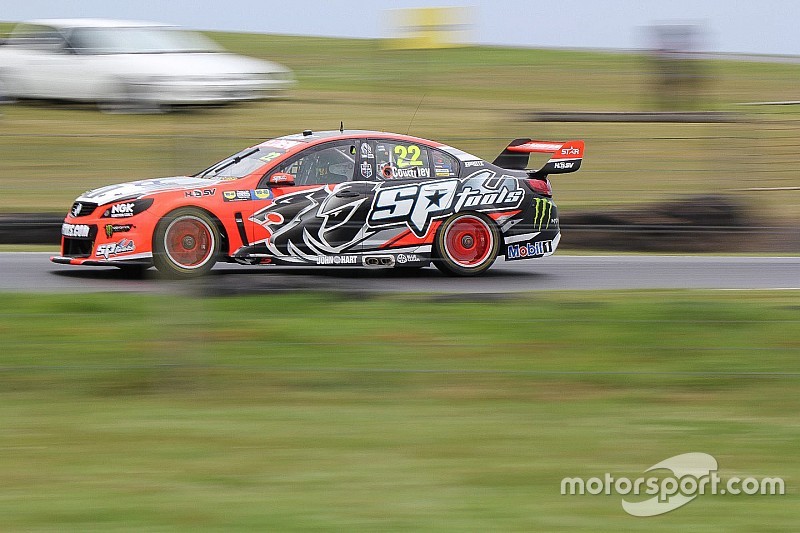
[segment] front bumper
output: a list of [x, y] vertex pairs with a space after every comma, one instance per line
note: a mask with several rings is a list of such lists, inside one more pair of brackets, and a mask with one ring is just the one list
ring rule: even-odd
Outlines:
[[141, 259], [130, 259], [110, 261], [111, 260], [97, 260], [82, 258], [76, 258], [60, 256], [53, 256], [49, 259], [54, 263], [59, 264], [89, 266], [100, 266], [105, 267], [112, 266], [116, 267], [133, 266], [152, 266], [152, 259], [145, 258]]
[[151, 234], [143, 228], [150, 227], [145, 213], [138, 216], [124, 219], [110, 219], [93, 216], [68, 216], [62, 226], [61, 254], [50, 258], [52, 262], [60, 264], [99, 266], [152, 265]]

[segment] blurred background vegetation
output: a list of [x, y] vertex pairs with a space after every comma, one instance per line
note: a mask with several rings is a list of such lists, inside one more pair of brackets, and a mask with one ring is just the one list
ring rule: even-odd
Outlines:
[[[796, 146], [800, 137], [800, 116], [794, 106], [743, 106], [738, 104], [796, 100], [800, 64], [695, 58], [703, 77], [691, 106], [735, 113], [738, 122], [689, 124], [540, 122], [525, 121], [532, 111], [638, 111], [660, 109], [654, 86], [659, 81], [651, 56], [629, 52], [602, 52], [475, 47], [422, 50], [389, 50], [378, 41], [227, 33], [211, 33], [213, 38], [234, 52], [282, 62], [294, 70], [300, 84], [289, 99], [187, 113], [156, 115], [106, 115], [90, 107], [31, 104], [2, 106], [0, 125], [0, 211], [5, 212], [63, 212], [77, 194], [96, 186], [139, 178], [192, 173], [256, 140], [309, 129], [337, 129], [341, 120], [347, 128], [402, 132], [439, 140], [492, 160], [513, 137], [527, 137], [558, 140], [581, 137], [587, 141], [587, 153], [581, 174], [553, 179], [559, 204], [566, 209], [624, 206], [694, 194], [727, 194], [735, 197], [776, 222], [796, 223], [800, 217]], [[747, 189], [796, 188], [793, 190], [748, 192]]]

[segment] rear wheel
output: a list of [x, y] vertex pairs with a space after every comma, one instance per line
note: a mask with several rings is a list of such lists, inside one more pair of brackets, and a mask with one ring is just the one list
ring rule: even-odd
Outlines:
[[436, 257], [434, 263], [439, 270], [451, 275], [470, 276], [483, 273], [492, 265], [497, 256], [500, 243], [500, 234], [494, 222], [484, 215], [471, 213], [454, 214], [442, 224], [438, 231], [434, 246]]
[[166, 276], [177, 278], [185, 278], [201, 276], [209, 272], [216, 262], [220, 248], [220, 233], [213, 219], [204, 211], [193, 208], [182, 208], [168, 214], [158, 223], [153, 242], [154, 263], [157, 269]]

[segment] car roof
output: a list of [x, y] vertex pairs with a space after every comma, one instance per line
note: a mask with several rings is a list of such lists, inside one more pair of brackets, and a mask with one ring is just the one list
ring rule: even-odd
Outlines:
[[[440, 149], [463, 161], [481, 160], [481, 158], [440, 142], [408, 135], [388, 132], [368, 130], [335, 130], [317, 131], [305, 130], [311, 134], [299, 133], [277, 138], [311, 145], [333, 140], [341, 139], [341, 140], [362, 138], [383, 139], [390, 139], [422, 144], [431, 147]], [[304, 148], [302, 144], [297, 146], [292, 152], [300, 151]]]
[[388, 132], [369, 130], [336, 130], [316, 131], [306, 130], [307, 133], [298, 133], [284, 136], [279, 138], [293, 141], [297, 141], [314, 144], [318, 142], [340, 139], [344, 140], [349, 139], [369, 137], [370, 138], [387, 138], [398, 139], [413, 142], [417, 142], [431, 146], [441, 146], [441, 143], [427, 139], [407, 135]]
[[25, 22], [24, 24], [31, 24], [49, 26], [59, 29], [80, 28], [116, 28], [139, 27], [175, 27], [167, 24], [143, 21], [129, 20], [99, 19], [101, 18], [75, 18], [73, 19], [38, 19]]

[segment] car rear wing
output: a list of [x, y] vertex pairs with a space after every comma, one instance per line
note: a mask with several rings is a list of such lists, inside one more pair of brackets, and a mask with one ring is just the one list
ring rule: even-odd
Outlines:
[[[580, 169], [584, 150], [584, 142], [580, 140], [574, 140], [565, 142], [537, 141], [523, 138], [512, 141], [500, 155], [493, 161], [494, 165], [511, 170], [526, 170], [530, 176], [545, 176], [552, 174], [575, 172]], [[539, 170], [527, 169], [530, 153], [549, 153], [553, 154], [549, 161]]]

